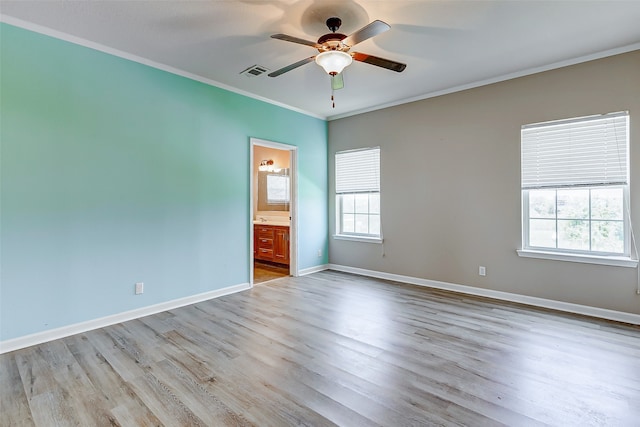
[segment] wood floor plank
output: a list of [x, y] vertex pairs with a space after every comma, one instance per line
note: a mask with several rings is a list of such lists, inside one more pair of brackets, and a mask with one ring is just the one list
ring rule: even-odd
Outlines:
[[152, 368], [154, 374], [157, 379], [172, 388], [173, 393], [179, 396], [183, 404], [191, 410], [198, 418], [203, 420], [206, 425], [210, 425], [217, 423], [223, 425], [246, 426], [253, 426], [254, 424], [250, 422], [241, 414], [236, 413], [198, 381], [198, 378], [192, 375], [177, 364], [165, 359], [161, 362], [156, 363]]
[[132, 380], [130, 383], [137, 395], [162, 423], [166, 425], [203, 426], [208, 425], [193, 413], [193, 412], [184, 402], [178, 394], [177, 396], [171, 386], [157, 378], [150, 372], [143, 375]]
[[145, 374], [143, 367], [133, 358], [129, 352], [123, 350], [113, 339], [107, 331], [111, 326], [86, 333], [87, 338], [101, 355], [124, 381], [130, 381]]
[[0, 395], [0, 426], [35, 426], [31, 412], [25, 391], [15, 359], [14, 354], [5, 354], [0, 356], [0, 384], [1, 388]]
[[32, 426], [73, 425], [120, 426], [290, 426], [421, 426], [425, 425], [522, 426], [554, 425], [571, 426], [637, 426], [640, 415], [640, 327], [494, 300], [331, 271], [326, 271], [298, 278], [286, 277], [256, 285], [250, 290], [69, 337], [0, 356], [0, 425]]
[[64, 339], [80, 366], [84, 371], [94, 387], [99, 400], [104, 404], [108, 403], [108, 407], [114, 420], [108, 424], [119, 424], [123, 426], [132, 425], [142, 425], [149, 426], [161, 423], [143, 403], [129, 385], [118, 374], [103, 355], [95, 348], [84, 334], [80, 334]]

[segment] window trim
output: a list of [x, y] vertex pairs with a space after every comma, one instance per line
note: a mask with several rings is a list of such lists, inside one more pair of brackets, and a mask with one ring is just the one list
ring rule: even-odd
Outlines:
[[581, 254], [566, 252], [557, 252], [537, 250], [527, 249], [516, 249], [518, 256], [526, 258], [533, 258], [549, 260], [564, 261], [611, 266], [638, 268], [638, 260], [622, 256], [601, 256]]
[[[637, 267], [639, 261], [631, 258], [632, 241], [629, 213], [630, 193], [628, 177], [630, 165], [629, 144], [630, 119], [628, 110], [621, 112], [567, 119], [541, 123], [536, 123], [522, 126], [521, 139], [521, 198], [521, 248], [517, 250], [519, 256], [524, 257], [607, 265], [631, 267]], [[530, 232], [529, 191], [538, 189], [558, 190], [562, 188], [571, 189], [586, 188], [593, 189], [601, 186], [622, 188], [623, 196], [623, 211], [622, 218], [624, 238], [623, 253], [609, 253], [596, 251], [559, 248], [535, 247], [530, 245]], [[554, 182], [541, 182], [539, 174], [536, 182], [525, 184], [524, 178], [525, 158], [523, 150], [525, 146], [530, 150], [537, 147], [537, 142], [528, 139], [526, 145], [523, 131], [538, 128], [543, 129], [547, 126], [551, 127], [555, 126], [582, 122], [588, 127], [592, 122], [604, 119], [616, 120], [621, 117], [625, 117], [625, 125], [624, 146], [626, 151], [624, 176], [619, 177], [625, 182], [610, 181], [606, 182], [594, 181], [590, 182], [579, 180], [572, 179], [563, 186], [561, 181], [556, 181], [556, 185], [548, 185]], [[555, 164], [542, 162], [543, 166], [555, 168]], [[547, 140], [541, 138], [542, 144], [549, 144]], [[589, 225], [594, 221], [589, 213]], [[558, 221], [557, 211], [554, 220]], [[527, 157], [530, 166], [531, 157]], [[542, 179], [548, 179], [544, 174]], [[535, 145], [530, 146], [530, 141]]]
[[378, 244], [382, 244], [383, 240], [382, 236], [378, 237], [372, 237], [364, 235], [339, 234], [334, 234], [332, 237], [337, 240], [341, 240], [359, 242], [373, 243]]

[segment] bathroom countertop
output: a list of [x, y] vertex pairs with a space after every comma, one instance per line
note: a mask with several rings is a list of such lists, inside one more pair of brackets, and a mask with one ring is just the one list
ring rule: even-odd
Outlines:
[[290, 226], [290, 221], [275, 221], [271, 220], [267, 221], [254, 220], [253, 223], [255, 225], [262, 225], [281, 226]]

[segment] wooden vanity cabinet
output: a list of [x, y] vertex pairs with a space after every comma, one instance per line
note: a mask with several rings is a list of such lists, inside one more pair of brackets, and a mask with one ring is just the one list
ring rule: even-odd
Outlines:
[[289, 227], [274, 226], [273, 257], [273, 261], [278, 263], [285, 264], [289, 265]]
[[259, 225], [255, 223], [254, 228], [254, 259], [269, 261], [289, 265], [289, 227], [285, 226]]

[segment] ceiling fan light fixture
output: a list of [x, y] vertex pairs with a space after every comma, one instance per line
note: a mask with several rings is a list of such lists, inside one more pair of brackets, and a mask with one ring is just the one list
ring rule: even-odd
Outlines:
[[323, 52], [318, 54], [315, 59], [316, 63], [322, 67], [328, 74], [333, 75], [340, 74], [346, 66], [350, 65], [353, 59], [348, 53], [340, 51], [334, 50], [336, 51], [329, 51]]

